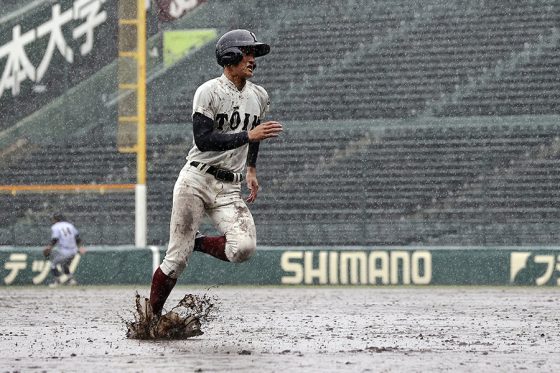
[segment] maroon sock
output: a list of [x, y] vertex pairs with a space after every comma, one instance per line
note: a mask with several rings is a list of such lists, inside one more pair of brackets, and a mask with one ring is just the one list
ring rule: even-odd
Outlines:
[[203, 252], [224, 261], [230, 262], [225, 253], [225, 248], [226, 240], [225, 236], [221, 236], [211, 237], [205, 236], [195, 240], [195, 251]]
[[170, 293], [174, 287], [178, 279], [174, 279], [164, 274], [162, 270], [158, 267], [153, 276], [152, 280], [150, 296], [150, 303], [152, 307], [154, 314], [160, 315], [162, 311], [164, 305]]

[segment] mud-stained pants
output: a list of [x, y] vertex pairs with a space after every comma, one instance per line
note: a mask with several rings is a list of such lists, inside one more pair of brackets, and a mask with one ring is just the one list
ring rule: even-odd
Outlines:
[[203, 172], [187, 163], [181, 171], [174, 187], [172, 212], [170, 222], [170, 239], [165, 257], [160, 267], [165, 274], [172, 278], [178, 278], [185, 269], [194, 248], [195, 236], [205, 213], [210, 217], [218, 231], [226, 237], [225, 255], [232, 262], [242, 262], [248, 259], [254, 252], [256, 248], [256, 230], [253, 218], [245, 202], [241, 196], [241, 183], [231, 183], [218, 181], [211, 175]]

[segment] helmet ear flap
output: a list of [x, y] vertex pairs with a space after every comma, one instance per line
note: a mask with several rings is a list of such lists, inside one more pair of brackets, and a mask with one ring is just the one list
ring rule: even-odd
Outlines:
[[229, 47], [222, 51], [221, 53], [217, 51], [216, 55], [218, 64], [223, 67], [229, 65], [236, 65], [241, 61], [243, 57], [243, 53], [240, 48], [236, 47]]

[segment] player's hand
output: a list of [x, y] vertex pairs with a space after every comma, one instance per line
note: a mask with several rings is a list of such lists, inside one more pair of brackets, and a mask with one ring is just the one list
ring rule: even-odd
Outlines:
[[282, 132], [283, 128], [279, 122], [275, 121], [269, 121], [262, 123], [257, 126], [248, 132], [249, 141], [253, 142], [256, 141], [260, 141], [269, 138], [276, 137]]
[[78, 251], [80, 255], [84, 255], [87, 251], [85, 247], [80, 247], [78, 250]]
[[248, 167], [247, 170], [246, 180], [247, 184], [247, 188], [249, 189], [250, 193], [247, 199], [245, 200], [249, 203], [251, 203], [255, 201], [257, 197], [259, 187], [258, 182], [256, 175], [256, 168], [252, 167]]
[[51, 253], [52, 249], [51, 247], [47, 247], [43, 249], [43, 253], [44, 257], [48, 258]]

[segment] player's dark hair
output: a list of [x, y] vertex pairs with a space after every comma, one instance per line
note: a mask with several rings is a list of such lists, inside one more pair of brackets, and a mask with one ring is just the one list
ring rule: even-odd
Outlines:
[[55, 213], [54, 215], [53, 213], [52, 219], [57, 222], [64, 221], [65, 219], [64, 215], [60, 213]]

